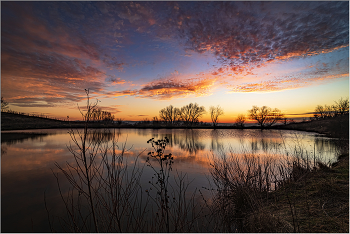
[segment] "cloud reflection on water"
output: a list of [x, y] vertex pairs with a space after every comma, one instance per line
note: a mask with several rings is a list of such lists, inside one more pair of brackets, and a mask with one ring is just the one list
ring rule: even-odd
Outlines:
[[[152, 150], [146, 142], [151, 138], [160, 139], [166, 137], [170, 140], [169, 144], [166, 148], [166, 154], [172, 153], [174, 157], [173, 171], [181, 171], [188, 174], [190, 178], [195, 180], [191, 185], [200, 188], [208, 183], [206, 176], [209, 172], [210, 157], [219, 157], [223, 154], [232, 152], [237, 155], [248, 153], [258, 154], [263, 157], [278, 157], [287, 153], [291, 155], [301, 152], [311, 156], [315, 154], [327, 161], [333, 159], [336, 153], [336, 146], [335, 141], [312, 133], [285, 131], [281, 132], [272, 130], [261, 131], [257, 130], [214, 130], [206, 129], [196, 130], [164, 129], [116, 129], [114, 130], [97, 130], [98, 134], [88, 136], [90, 140], [95, 141], [109, 142], [109, 148], [114, 135], [118, 140], [117, 154], [121, 153], [123, 144], [126, 144], [126, 151], [124, 155], [129, 166], [134, 163], [138, 154], [140, 166], [145, 163], [148, 152]], [[66, 130], [49, 130], [50, 133], [57, 133], [40, 138], [33, 138], [23, 141], [14, 142], [10, 144], [2, 143], [2, 151], [6, 148], [7, 153], [2, 155], [2, 224], [3, 231], [31, 232], [31, 219], [27, 217], [32, 217], [35, 232], [40, 231], [48, 231], [47, 218], [43, 202], [44, 190], [46, 193], [48, 202], [58, 215], [62, 208], [58, 206], [60, 199], [57, 195], [57, 185], [53, 173], [59, 172], [53, 163], [56, 162], [62, 166], [66, 166], [66, 162], [73, 163], [73, 158], [67, 148], [70, 141], [70, 137]], [[145, 187], [152, 174], [146, 167], [142, 178]], [[61, 178], [61, 185], [64, 193], [68, 191], [70, 185]]]

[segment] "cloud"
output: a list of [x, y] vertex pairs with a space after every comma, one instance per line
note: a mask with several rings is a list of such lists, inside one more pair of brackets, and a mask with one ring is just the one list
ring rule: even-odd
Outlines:
[[126, 81], [118, 77], [112, 76], [108, 76], [110, 77], [105, 80], [114, 84], [125, 84], [126, 82]]
[[198, 96], [205, 96], [210, 95], [212, 91], [215, 86], [216, 79], [212, 77], [205, 77], [198, 75], [194, 78], [176, 77], [179, 75], [175, 72], [168, 77], [156, 80], [145, 85], [141, 89], [118, 91], [113, 93], [114, 97], [123, 96], [133, 96], [145, 98], [152, 98], [156, 99], [167, 100], [175, 98], [180, 98], [185, 97], [189, 95]]
[[199, 53], [209, 51], [216, 55], [222, 63], [234, 68], [234, 72], [239, 73], [265, 63], [275, 60], [285, 60], [290, 58], [314, 55], [329, 52], [339, 48], [348, 46], [349, 36], [349, 2], [271, 2], [267, 3], [263, 2], [208, 2], [197, 4], [195, 13], [189, 6], [194, 4], [181, 2], [176, 16], [170, 17], [176, 19], [171, 26], [177, 30], [189, 49]]
[[[296, 58], [306, 58], [341, 50], [348, 49], [349, 33], [349, 2], [222, 2], [178, 2], [153, 5], [149, 3], [136, 6], [132, 3], [128, 8], [128, 16], [134, 25], [146, 25], [140, 21], [146, 22], [149, 15], [138, 12], [138, 7], [146, 9], [145, 12], [151, 12], [150, 8], [155, 9], [157, 21], [156, 36], [163, 40], [171, 38], [176, 38], [185, 45], [184, 51], [202, 54], [208, 51], [216, 56], [220, 66], [215, 68], [211, 74], [216, 77], [218, 83], [227, 85], [235, 92], [264, 92], [298, 88], [319, 83], [326, 79], [333, 79], [337, 76], [335, 67], [318, 67], [316, 71], [306, 73], [304, 79], [299, 78], [300, 74], [280, 74], [272, 73], [269, 80], [262, 80], [256, 77], [254, 82], [237, 82], [236, 76], [252, 76], [256, 70], [272, 63], [287, 62]], [[201, 88], [192, 88], [187, 79], [174, 80], [154, 80], [139, 90], [129, 90], [117, 92], [116, 95], [129, 95], [165, 99], [169, 99], [194, 94], [193, 90], [201, 92]], [[341, 71], [349, 65], [343, 64], [338, 71], [338, 77], [342, 77], [346, 72]], [[228, 73], [234, 79], [227, 78]], [[296, 79], [289, 79], [290, 75]]]
[[[90, 88], [95, 95], [132, 96], [143, 98], [166, 99], [180, 98], [190, 96], [210, 95], [218, 85], [225, 85], [233, 92], [274, 91], [298, 87], [346, 76], [348, 72], [348, 60], [339, 61], [335, 64], [311, 64], [310, 69], [301, 74], [292, 73], [270, 74], [268, 78], [252, 78], [258, 69], [280, 62], [285, 62], [301, 57], [306, 58], [348, 49], [349, 35], [349, 2], [228, 2], [19, 2], [2, 2], [2, 44], [1, 59], [2, 93], [13, 105], [39, 107], [60, 105], [67, 102], [83, 100], [85, 88]], [[167, 62], [170, 45], [184, 50], [179, 52], [184, 57], [191, 56], [196, 61], [196, 54], [211, 53], [218, 59], [218, 66], [199, 75], [177, 73], [150, 82], [149, 78], [141, 88], [110, 92], [111, 87], [116, 88], [113, 84], [133, 84], [131, 79], [140, 79], [140, 75], [120, 76], [118, 72], [125, 73], [128, 68], [136, 71], [135, 64], [140, 64], [140, 60], [151, 63], [158, 57]], [[156, 50], [146, 53], [142, 44], [152, 42], [160, 45]], [[152, 64], [152, 69], [158, 69], [157, 64]], [[161, 57], [160, 50], [167, 55]], [[137, 69], [146, 65], [142, 63]]]
[[[114, 68], [121, 71], [125, 64], [113, 56], [107, 54], [95, 41], [75, 30], [78, 22], [84, 22], [86, 19], [84, 11], [72, 12], [72, 6], [65, 3], [59, 3], [60, 7], [66, 9], [68, 15], [74, 19], [67, 24], [55, 7], [57, 3], [43, 3], [38, 6], [33, 3], [24, 3], [8, 2], [3, 4], [2, 13], [2, 57], [1, 61], [2, 93], [13, 105], [23, 107], [46, 107], [59, 105], [63, 102], [78, 101], [82, 99], [81, 95], [86, 87], [93, 91], [103, 93], [106, 86], [104, 82], [107, 76], [104, 68]], [[56, 17], [50, 20], [50, 16], [43, 17], [49, 12]], [[122, 80], [115, 79], [111, 81], [120, 84]], [[82, 6], [78, 3], [77, 7]]]
[[314, 75], [316, 76], [310, 76], [307, 78], [302, 78], [298, 76], [294, 77], [295, 78], [283, 77], [266, 81], [262, 81], [254, 83], [247, 83], [243, 84], [233, 85], [229, 92], [269, 92], [286, 90], [299, 88], [313, 85], [322, 83], [329, 82], [334, 79], [339, 79], [339, 77], [347, 78], [350, 74], [347, 73], [343, 74], [332, 75], [322, 76]]
[[103, 111], [107, 111], [112, 113], [113, 114], [120, 113], [121, 111], [120, 109], [121, 105], [116, 105], [106, 106], [102, 106], [98, 105], [97, 108], [101, 109]]
[[114, 68], [118, 70], [118, 71], [122, 71], [125, 64], [124, 62], [120, 62], [115, 56], [111, 56], [107, 54], [105, 54], [103, 59], [102, 60], [106, 65], [107, 68], [112, 69]]

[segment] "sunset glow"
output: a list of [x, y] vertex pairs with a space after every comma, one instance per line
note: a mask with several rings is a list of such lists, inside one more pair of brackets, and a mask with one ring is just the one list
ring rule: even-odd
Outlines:
[[[40, 114], [63, 119], [82, 119], [76, 105], [83, 106], [86, 101], [85, 89], [89, 89], [92, 100], [98, 99], [101, 109], [111, 112], [117, 118], [133, 121], [151, 119], [159, 114], [159, 110], [170, 105], [180, 107], [195, 102], [209, 110], [210, 106], [221, 106], [225, 113], [218, 122], [232, 123], [239, 114], [247, 114], [253, 105], [278, 108], [289, 118], [309, 117], [317, 105], [330, 105], [341, 98], [349, 98], [349, 2], [165, 2], [7, 2], [1, 1], [1, 95], [9, 104], [9, 108], [19, 112]], [[210, 116], [208, 112], [199, 121], [210, 122]]]

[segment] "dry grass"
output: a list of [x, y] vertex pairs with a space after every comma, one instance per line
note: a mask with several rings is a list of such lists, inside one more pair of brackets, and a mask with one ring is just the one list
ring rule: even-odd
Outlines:
[[300, 232], [349, 232], [349, 159], [348, 155], [344, 155], [337, 163], [331, 166], [331, 168], [323, 167], [315, 171], [309, 173], [304, 177], [287, 185], [281, 189], [271, 193], [273, 201], [271, 204], [264, 207], [264, 213], [273, 214], [278, 217], [284, 217], [285, 221], [293, 225], [293, 218], [294, 222], [295, 231]]
[[270, 160], [262, 160], [258, 155], [246, 155], [242, 157], [233, 154], [220, 159], [213, 160], [211, 173], [219, 190], [215, 198], [213, 213], [222, 225], [222, 232], [349, 232], [349, 172], [348, 155], [341, 156], [338, 161], [330, 167], [319, 162], [317, 167], [311, 168], [305, 160], [294, 158], [294, 162], [283, 160], [274, 161]]

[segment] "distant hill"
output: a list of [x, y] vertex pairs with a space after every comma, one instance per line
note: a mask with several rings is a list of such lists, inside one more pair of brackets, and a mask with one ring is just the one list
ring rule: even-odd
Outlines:
[[[84, 128], [84, 121], [65, 121], [47, 118], [43, 117], [31, 116], [21, 114], [17, 114], [5, 112], [1, 112], [1, 131], [10, 130], [17, 130], [40, 129], [64, 128]], [[118, 127], [118, 125], [108, 122], [99, 122], [95, 123], [91, 122], [90, 121], [89, 126], [93, 128], [99, 128]]]
[[342, 138], [349, 139], [349, 114], [345, 115], [339, 116], [333, 118], [317, 120], [306, 122], [294, 123], [292, 124], [275, 126], [274, 128], [282, 129], [297, 130], [317, 132], [318, 133], [325, 134], [330, 137]]
[[52, 119], [40, 117], [31, 116], [19, 114], [9, 113], [5, 112], [1, 112], [1, 129], [2, 131], [7, 130], [16, 130], [33, 129], [56, 128], [69, 127], [68, 123], [69, 122]]

